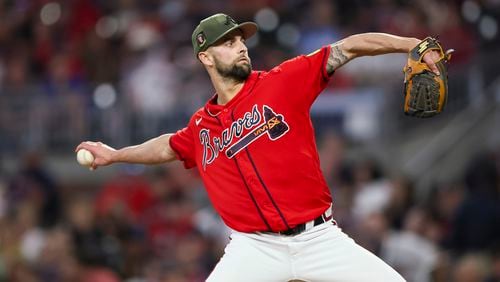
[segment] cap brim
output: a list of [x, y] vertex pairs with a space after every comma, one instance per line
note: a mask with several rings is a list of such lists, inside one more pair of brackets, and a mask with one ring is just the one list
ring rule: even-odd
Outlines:
[[215, 39], [214, 41], [208, 44], [208, 46], [211, 46], [215, 44], [221, 39], [228, 34], [234, 31], [235, 30], [241, 30], [245, 39], [247, 39], [251, 37], [257, 32], [258, 28], [257, 24], [253, 22], [244, 22], [228, 30]]
[[251, 37], [257, 32], [258, 28], [257, 24], [253, 22], [245, 22], [240, 24], [236, 27], [242, 30], [244, 38], [247, 39]]

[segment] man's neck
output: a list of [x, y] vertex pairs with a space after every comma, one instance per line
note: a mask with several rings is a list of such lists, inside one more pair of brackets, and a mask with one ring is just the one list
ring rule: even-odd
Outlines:
[[241, 90], [245, 82], [246, 81], [236, 81], [231, 79], [218, 76], [212, 79], [212, 82], [214, 86], [215, 90], [217, 94], [217, 104], [222, 105], [226, 104], [235, 97], [237, 93]]

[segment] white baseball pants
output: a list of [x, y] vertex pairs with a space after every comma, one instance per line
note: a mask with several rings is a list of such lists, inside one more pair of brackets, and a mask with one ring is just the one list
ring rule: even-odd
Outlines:
[[326, 222], [295, 236], [286, 236], [270, 233], [244, 233], [233, 231], [230, 242], [225, 249], [225, 253], [206, 281], [213, 282], [231, 282], [235, 281], [268, 282], [284, 282], [292, 280], [317, 282], [378, 281], [384, 282], [399, 281], [405, 281], [396, 271], [377, 257], [356, 243], [331, 222]]

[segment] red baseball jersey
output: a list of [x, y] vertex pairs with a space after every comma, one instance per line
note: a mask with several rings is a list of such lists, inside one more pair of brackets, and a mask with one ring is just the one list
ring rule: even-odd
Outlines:
[[226, 224], [232, 229], [243, 232], [268, 231], [283, 231], [318, 217], [329, 207], [332, 201], [329, 189], [322, 174], [310, 114], [310, 108], [315, 99], [328, 83], [329, 77], [326, 71], [326, 64], [330, 50], [329, 46], [307, 56], [302, 55], [286, 61], [269, 71], [253, 71], [235, 97], [224, 105], [218, 105], [216, 95], [192, 116], [187, 126], [173, 135], [170, 140], [170, 145], [187, 168], [197, 166], [211, 202]]

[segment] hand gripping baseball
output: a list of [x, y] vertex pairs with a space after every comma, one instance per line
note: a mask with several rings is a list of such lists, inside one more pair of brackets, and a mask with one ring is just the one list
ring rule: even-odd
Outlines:
[[[83, 165], [88, 166], [91, 170], [95, 170], [100, 166], [105, 166], [113, 163], [112, 159], [113, 153], [117, 150], [101, 142], [95, 142], [87, 141], [81, 143], [76, 147], [75, 152], [78, 154], [83, 155], [79, 151], [83, 149], [88, 151], [93, 157], [93, 161], [89, 164], [84, 162]], [[84, 161], [87, 161], [88, 159], [83, 158]]]

